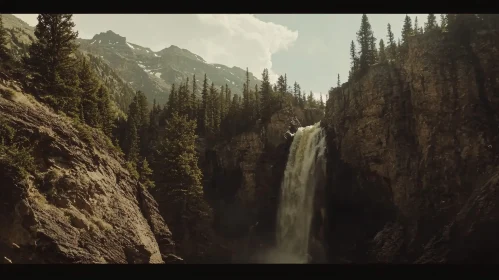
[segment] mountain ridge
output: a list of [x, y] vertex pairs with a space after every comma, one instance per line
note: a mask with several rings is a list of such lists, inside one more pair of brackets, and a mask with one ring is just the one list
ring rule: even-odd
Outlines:
[[[77, 39], [79, 49], [86, 57], [91, 56], [95, 57], [92, 67], [102, 75], [112, 75], [102, 77], [104, 81], [113, 80], [113, 84], [121, 84], [112, 90], [114, 95], [126, 95], [125, 100], [129, 100], [131, 89], [143, 91], [150, 101], [156, 100], [159, 104], [165, 104], [168, 98], [173, 84], [185, 83], [188, 78], [191, 83], [194, 74], [198, 83], [198, 96], [200, 94], [205, 73], [209, 84], [213, 83], [218, 88], [227, 84], [234, 94], [242, 94], [244, 84], [246, 80], [246, 70], [236, 66], [230, 67], [222, 64], [206, 62], [202, 57], [178, 46], [172, 45], [157, 52], [153, 51], [149, 48], [127, 41], [126, 37], [109, 30], [93, 35], [92, 39]], [[11, 48], [14, 54], [19, 57], [27, 52], [27, 47], [35, 39], [33, 27], [11, 14], [3, 14], [4, 23], [11, 36]], [[255, 84], [260, 85], [261, 81], [250, 72], [250, 87], [253, 88]], [[119, 100], [119, 106], [123, 111], [126, 106], [125, 101]], [[118, 77], [123, 80], [124, 84], [119, 81], [115, 81]], [[110, 69], [115, 73], [109, 73]]]
[[[146, 47], [127, 41], [126, 37], [122, 36], [111, 30], [94, 35], [93, 39], [78, 39], [82, 51], [99, 57], [105, 61], [125, 80], [135, 89], [143, 91], [150, 100], [155, 100], [161, 103], [165, 102], [173, 84], [184, 83], [195, 75], [198, 83], [202, 83], [204, 74], [206, 73], [208, 82], [213, 83], [219, 87], [227, 84], [234, 94], [242, 94], [243, 85], [246, 79], [246, 71], [236, 66], [231, 67], [216, 63], [209, 63], [200, 56], [178, 46], [172, 45], [156, 52]], [[250, 87], [261, 82], [250, 72]], [[199, 85], [197, 94], [200, 94], [201, 89]]]

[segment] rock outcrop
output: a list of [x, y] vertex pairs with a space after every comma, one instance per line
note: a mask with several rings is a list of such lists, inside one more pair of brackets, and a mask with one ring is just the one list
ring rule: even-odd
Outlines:
[[19, 87], [12, 83], [1, 82], [0, 87], [0, 120], [5, 124], [15, 129], [18, 136], [27, 138], [32, 146], [32, 155], [36, 169], [20, 180], [8, 175], [0, 160], [0, 184], [1, 188], [0, 203], [0, 256], [6, 263], [159, 263], [180, 261], [175, 255], [171, 233], [158, 211], [157, 204], [149, 193], [131, 176], [119, 151], [99, 132], [83, 125], [78, 125], [68, 118], [54, 113], [46, 107], [35, 101], [33, 97], [22, 93]]
[[383, 64], [372, 66], [366, 75], [333, 91], [327, 103], [326, 117], [322, 125], [326, 128], [328, 141], [328, 168], [326, 241], [330, 260], [334, 262], [405, 262], [414, 263], [437, 262], [498, 262], [499, 242], [494, 238], [499, 228], [497, 205], [499, 149], [499, 53], [497, 49], [499, 34], [495, 32], [482, 33], [472, 37], [469, 44], [462, 44], [445, 33], [435, 31], [410, 38], [407, 59], [403, 65]]

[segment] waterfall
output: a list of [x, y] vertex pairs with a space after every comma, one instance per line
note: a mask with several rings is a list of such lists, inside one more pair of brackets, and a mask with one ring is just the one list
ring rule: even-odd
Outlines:
[[280, 202], [277, 220], [277, 249], [279, 257], [273, 260], [275, 261], [289, 263], [308, 263], [308, 250], [309, 236], [313, 211], [313, 203], [316, 186], [320, 181], [325, 172], [325, 134], [321, 127], [320, 122], [311, 126], [299, 128], [295, 134], [290, 149], [281, 189]]

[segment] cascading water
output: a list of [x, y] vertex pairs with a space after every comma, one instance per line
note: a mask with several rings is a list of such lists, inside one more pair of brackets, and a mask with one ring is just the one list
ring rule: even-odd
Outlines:
[[286, 168], [281, 188], [281, 194], [277, 220], [277, 255], [274, 259], [273, 262], [296, 263], [308, 263], [308, 248], [310, 229], [313, 212], [313, 203], [316, 186], [320, 181], [325, 172], [325, 134], [319, 123], [311, 126], [299, 128], [295, 134], [290, 149]]

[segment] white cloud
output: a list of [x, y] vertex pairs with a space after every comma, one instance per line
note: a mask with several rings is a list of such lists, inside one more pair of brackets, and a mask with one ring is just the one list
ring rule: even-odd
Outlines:
[[272, 82], [276, 81], [278, 76], [272, 69], [272, 54], [281, 51], [286, 50], [298, 39], [298, 32], [291, 30], [284, 26], [275, 24], [271, 22], [265, 22], [252, 15], [246, 14], [230, 15], [214, 14], [216, 15], [203, 14], [197, 16], [201, 24], [207, 29], [206, 35], [211, 35], [195, 39], [189, 42], [188, 49], [196, 50], [199, 55], [209, 62], [214, 62], [231, 66], [237, 66], [243, 68], [247, 67], [259, 78], [264, 68], [269, 69], [269, 75]]

